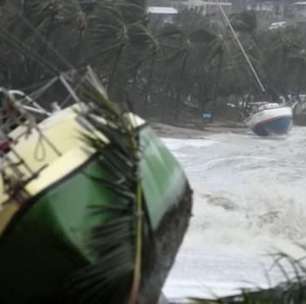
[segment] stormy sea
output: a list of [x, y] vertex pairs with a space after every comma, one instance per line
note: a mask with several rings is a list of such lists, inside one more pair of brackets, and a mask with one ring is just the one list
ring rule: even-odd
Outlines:
[[[301, 248], [306, 242], [306, 128], [294, 127], [288, 136], [261, 138], [244, 129], [238, 132], [226, 131], [193, 136], [191, 132], [182, 138], [173, 136], [162, 139], [181, 163], [189, 179], [194, 192], [194, 208], [190, 226], [163, 291], [166, 297], [173, 303], [182, 303], [189, 297], [202, 297], [209, 298], [234, 294], [243, 288], [269, 287], [286, 280], [285, 276], [280, 266], [275, 261], [274, 253], [285, 253], [295, 258], [306, 256], [306, 252]], [[290, 274], [290, 265], [284, 266]]]

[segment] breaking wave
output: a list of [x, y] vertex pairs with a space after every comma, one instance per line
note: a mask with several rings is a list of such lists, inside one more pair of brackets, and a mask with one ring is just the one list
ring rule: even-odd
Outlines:
[[192, 242], [200, 241], [214, 245], [223, 245], [252, 246], [263, 251], [273, 248], [278, 248], [279, 241], [298, 242], [303, 242], [306, 235], [306, 188], [306, 128], [295, 128], [288, 137], [263, 139], [245, 133], [239, 134], [228, 133], [211, 135], [203, 139], [164, 139], [167, 145], [181, 162], [194, 189], [195, 197], [194, 214], [186, 242], [192, 246]]
[[271, 268], [272, 260], [270, 253], [284, 252], [294, 257], [306, 256], [306, 252], [298, 244], [306, 245], [306, 128], [294, 128], [288, 137], [274, 138], [259, 138], [247, 132], [239, 134], [228, 133], [214, 134], [202, 139], [164, 139], [167, 145], [180, 161], [184, 168], [194, 190], [194, 201], [193, 216], [183, 244], [164, 288], [165, 295], [176, 303], [183, 303], [181, 300], [187, 297], [212, 297], [237, 293], [238, 289], [257, 286], [266, 287], [285, 280], [281, 269]]

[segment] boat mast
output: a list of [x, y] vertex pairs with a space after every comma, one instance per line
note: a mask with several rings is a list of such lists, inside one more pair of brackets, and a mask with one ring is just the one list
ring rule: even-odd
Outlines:
[[225, 21], [229, 27], [232, 33], [234, 38], [238, 45], [241, 51], [251, 70], [260, 88], [263, 93], [266, 93], [266, 91], [265, 87], [260, 79], [258, 74], [255, 69], [243, 46], [240, 41], [238, 36], [233, 27], [220, 2], [220, 0], [216, 0], [217, 3], [221, 13]]

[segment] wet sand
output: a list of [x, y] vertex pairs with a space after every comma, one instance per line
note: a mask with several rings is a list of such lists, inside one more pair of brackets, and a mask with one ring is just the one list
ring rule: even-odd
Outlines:
[[198, 138], [202, 138], [204, 139], [207, 135], [217, 133], [239, 133], [244, 132], [248, 129], [244, 125], [240, 123], [230, 122], [216, 122], [211, 124], [204, 124], [200, 125], [191, 123], [184, 126], [177, 126], [159, 123], [151, 123], [151, 126], [160, 137], [173, 138], [183, 139], [192, 138], [196, 139]]

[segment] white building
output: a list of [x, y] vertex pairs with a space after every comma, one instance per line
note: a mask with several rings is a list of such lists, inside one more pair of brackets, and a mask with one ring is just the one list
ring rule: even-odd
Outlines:
[[151, 16], [151, 20], [154, 22], [163, 23], [172, 23], [173, 21], [174, 16], [178, 14], [178, 10], [177, 9], [173, 7], [155, 6], [149, 6], [147, 9], [147, 13]]
[[297, 17], [306, 17], [306, 1], [297, 1], [299, 2], [295, 2], [292, 4], [293, 8], [294, 15]]
[[285, 8], [285, 2], [282, 0], [277, 1], [269, 0], [264, 1], [248, 0], [246, 7], [247, 10], [253, 10], [259, 13], [268, 15], [279, 16], [284, 16]]
[[148, 13], [151, 14], [169, 15], [174, 15], [178, 13], [177, 9], [173, 8], [174, 7], [169, 7], [153, 6], [149, 6], [147, 10]]
[[219, 6], [220, 4], [227, 13], [231, 12], [232, 7], [232, 3], [229, 1], [221, 1], [217, 0], [215, 1], [195, 0], [188, 0], [183, 3], [190, 9], [191, 8], [201, 8], [203, 12], [204, 15], [206, 15], [214, 13], [220, 10], [219, 9], [218, 5]]
[[274, 5], [272, 1], [267, 1], [263, 2], [250, 4], [247, 5], [247, 10], [252, 10], [264, 12], [273, 12], [274, 10]]

